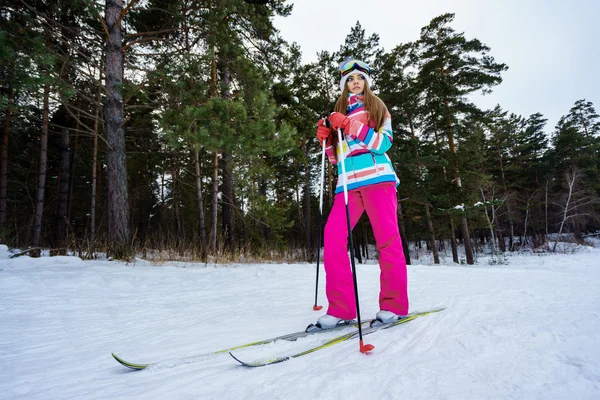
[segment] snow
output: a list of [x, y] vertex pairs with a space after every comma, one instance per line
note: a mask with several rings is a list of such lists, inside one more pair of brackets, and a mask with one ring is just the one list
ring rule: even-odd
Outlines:
[[[184, 362], [180, 359], [304, 329], [325, 311], [313, 312], [315, 265], [302, 264], [209, 265], [173, 262], [156, 265], [149, 262], [83, 261], [75, 257], [9, 258], [8, 248], [0, 245], [0, 399], [299, 399], [600, 399], [600, 248], [596, 247], [574, 246], [563, 254], [541, 256], [533, 254], [507, 256], [507, 263], [493, 265], [480, 256], [476, 266], [450, 265], [409, 265], [411, 312], [444, 306], [448, 309], [364, 338], [376, 348], [369, 356], [359, 353], [357, 341], [345, 342], [281, 364], [252, 369], [239, 366], [227, 353], [200, 357]], [[291, 354], [322, 342], [336, 335], [328, 332], [291, 342], [282, 342], [235, 351], [236, 356], [249, 361], [268, 357]], [[378, 265], [357, 265], [362, 317], [371, 318], [378, 310]], [[111, 351], [130, 362], [165, 361], [145, 371], [129, 371], [111, 358]], [[318, 299], [326, 307], [322, 273]]]

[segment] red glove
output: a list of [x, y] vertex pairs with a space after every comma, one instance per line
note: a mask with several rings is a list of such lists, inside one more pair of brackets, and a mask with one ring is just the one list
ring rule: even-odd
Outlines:
[[331, 113], [328, 119], [330, 123], [331, 128], [335, 130], [339, 128], [341, 128], [345, 133], [349, 133], [348, 129], [350, 126], [350, 119], [349, 119], [344, 115], [338, 112], [335, 112]]
[[327, 141], [326, 142], [326, 147], [328, 147], [332, 144], [331, 129], [324, 124], [324, 119], [320, 119], [322, 120], [319, 120], [316, 135], [319, 141], [319, 143], [322, 147], [323, 140]]

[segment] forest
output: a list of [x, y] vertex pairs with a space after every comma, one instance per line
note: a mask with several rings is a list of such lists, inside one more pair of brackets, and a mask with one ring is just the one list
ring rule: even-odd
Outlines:
[[[394, 144], [388, 153], [400, 180], [398, 218], [408, 263], [412, 248], [424, 246], [438, 264], [442, 253], [451, 252], [454, 263], [474, 264], [483, 248], [497, 255], [524, 250], [554, 252], [560, 237], [582, 243], [586, 235], [597, 235], [600, 228], [600, 118], [590, 100], [576, 98], [558, 121], [549, 121], [540, 113], [520, 115], [499, 105], [485, 111], [474, 103], [473, 96], [494, 91], [508, 68], [483, 41], [453, 28], [454, 14], [439, 15], [414, 35], [414, 41], [383, 50], [377, 32], [366, 32], [358, 20], [336, 52], [320, 51], [316, 62], [303, 62], [301, 47], [282, 38], [272, 21], [292, 13], [293, 3], [283, 0], [4, 0], [0, 6], [0, 243], [32, 255], [76, 253], [85, 259], [104, 253], [121, 260], [137, 256], [155, 259], [211, 261], [275, 260], [314, 261], [319, 234], [332, 203], [337, 171], [328, 162], [322, 171], [320, 147], [315, 135], [318, 119], [330, 113], [340, 94], [338, 64], [349, 56], [364, 60], [373, 68], [374, 92], [385, 102], [393, 120]], [[359, 259], [374, 257], [370, 249], [375, 242], [365, 215], [352, 231]], [[321, 173], [324, 177], [322, 219], [319, 206]]]

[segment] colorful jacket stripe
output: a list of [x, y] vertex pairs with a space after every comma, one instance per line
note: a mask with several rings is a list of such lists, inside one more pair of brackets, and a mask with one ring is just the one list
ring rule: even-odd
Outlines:
[[[374, 121], [369, 120], [363, 101], [363, 95], [350, 95], [348, 104], [347, 117], [351, 120], [348, 132], [344, 132], [345, 137], [344, 150], [346, 157], [345, 165], [348, 185], [348, 191], [369, 185], [391, 182], [398, 186], [399, 182], [389, 158], [385, 152], [391, 148], [393, 140], [391, 117], [388, 113], [381, 129], [377, 132]], [[334, 151], [333, 146], [329, 146], [325, 151], [331, 163], [338, 166], [338, 179], [335, 194], [343, 192], [343, 185], [342, 170], [340, 162], [342, 156], [339, 152], [339, 147]]]

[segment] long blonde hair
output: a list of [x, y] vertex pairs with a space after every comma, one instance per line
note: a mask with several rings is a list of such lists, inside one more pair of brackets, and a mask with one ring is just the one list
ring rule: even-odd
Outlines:
[[[374, 121], [376, 125], [376, 130], [379, 131], [384, 123], [388, 112], [387, 108], [381, 99], [374, 94], [370, 89], [366, 80], [365, 79], [364, 96], [364, 104], [370, 120]], [[347, 115], [348, 95], [349, 91], [347, 85], [345, 85], [342, 93], [335, 104], [334, 111]]]

